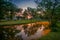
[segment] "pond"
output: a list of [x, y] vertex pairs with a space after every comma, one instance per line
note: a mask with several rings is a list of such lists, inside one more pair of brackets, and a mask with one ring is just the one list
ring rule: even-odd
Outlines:
[[[20, 39], [21, 40], [34, 40], [40, 38], [49, 32], [50, 32], [50, 30], [48, 26], [49, 26], [49, 23], [45, 23], [41, 22], [43, 23], [39, 22], [37, 22], [35, 23], [23, 24], [10, 26], [4, 26], [4, 28], [9, 28], [17, 30], [19, 30], [19, 32], [14, 35], [15, 37]], [[15, 32], [14, 30], [13, 32]], [[11, 30], [10, 29], [10, 31], [11, 31]]]

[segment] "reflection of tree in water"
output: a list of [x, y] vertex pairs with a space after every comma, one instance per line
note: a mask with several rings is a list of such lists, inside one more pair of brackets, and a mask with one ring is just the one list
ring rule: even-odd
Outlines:
[[35, 34], [37, 30], [41, 25], [38, 24], [39, 25], [35, 24], [37, 25], [34, 25], [29, 28], [28, 27], [27, 25], [23, 26], [24, 29], [26, 34], [28, 34], [28, 36]]
[[1, 34], [0, 32], [1, 40], [16, 40], [15, 36], [14, 35], [19, 32], [21, 31], [14, 29], [16, 28], [13, 28], [10, 26], [7, 27], [7, 26], [3, 27], [0, 27], [0, 30]]
[[35, 34], [38, 29], [40, 26], [41, 25], [34, 25], [34, 26], [29, 28], [28, 32], [29, 36]]
[[28, 31], [27, 28], [29, 26], [25, 25], [24, 24], [23, 28], [26, 35]]
[[[17, 32], [20, 32], [21, 30], [24, 30], [25, 34], [27, 34], [27, 36], [30, 36], [35, 34], [37, 32], [38, 28], [40, 28], [42, 25], [39, 24], [34, 24], [33, 26], [32, 25], [29, 26], [29, 25], [24, 25], [22, 27], [18, 25], [18, 26], [15, 27], [14, 26], [7, 26], [3, 28], [0, 28], [0, 31], [2, 31], [2, 34], [1, 35], [3, 36], [7, 34], [7, 39], [6, 40], [10, 39], [9, 40], [22, 40], [23, 38], [21, 36], [18, 36], [16, 37], [14, 36]], [[16, 27], [18, 27], [21, 28], [21, 30], [17, 30]], [[6, 37], [3, 37], [3, 38], [6, 38]], [[6, 32], [5, 34], [4, 32]], [[4, 32], [3, 32], [4, 31]], [[4, 40], [5, 40], [5, 39]]]

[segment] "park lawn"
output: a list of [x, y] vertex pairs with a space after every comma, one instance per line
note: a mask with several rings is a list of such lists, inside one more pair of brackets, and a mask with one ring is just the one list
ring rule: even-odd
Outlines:
[[[33, 23], [38, 22], [42, 22], [40, 21], [45, 22], [48, 20], [40, 20], [34, 19], [26, 20], [28, 19], [24, 20], [12, 20], [8, 21], [4, 20], [0, 22], [0, 26], [11, 25], [22, 24]], [[59, 22], [57, 24], [60, 28], [60, 22]]]
[[60, 40], [60, 32], [50, 32], [50, 33], [44, 36], [37, 40]]
[[21, 24], [31, 23], [40, 21], [41, 20], [32, 19], [30, 20], [16, 20], [4, 21], [0, 22], [0, 26], [10, 25]]

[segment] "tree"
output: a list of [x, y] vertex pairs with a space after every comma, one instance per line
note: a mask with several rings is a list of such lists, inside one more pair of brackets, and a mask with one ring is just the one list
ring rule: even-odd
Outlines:
[[35, 18], [37, 15], [36, 11], [38, 10], [35, 8], [27, 7], [27, 10], [31, 12], [30, 14]]
[[23, 9], [22, 8], [18, 8], [17, 11], [16, 15], [17, 13], [17, 16], [16, 16], [18, 20], [24, 18], [22, 10], [23, 12]]
[[[13, 12], [16, 11], [17, 8], [16, 5], [9, 1], [5, 0], [1, 0], [0, 3], [0, 19], [2, 19], [6, 16], [12, 18]], [[9, 13], [10, 11], [10, 15]]]
[[36, 4], [37, 2], [38, 8], [39, 8], [45, 11], [46, 15], [45, 18], [46, 16], [49, 20], [50, 22], [50, 27], [53, 31], [57, 31], [57, 25], [56, 24], [58, 20], [60, 12], [60, 6], [59, 8], [60, 4], [60, 0], [35, 0]]

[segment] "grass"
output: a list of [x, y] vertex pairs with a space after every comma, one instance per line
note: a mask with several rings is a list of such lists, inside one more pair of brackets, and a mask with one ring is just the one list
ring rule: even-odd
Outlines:
[[[37, 22], [44, 21], [48, 21], [46, 20], [41, 20], [33, 19], [29, 20], [25, 19], [27, 20], [11, 20], [9, 21], [5, 20], [1, 20], [0, 22], [0, 26], [12, 25], [20, 24], [24, 24]], [[60, 28], [60, 22], [59, 22], [57, 24]]]
[[60, 32], [51, 32], [45, 36], [41, 37], [39, 40], [60, 40]]
[[60, 22], [57, 22], [57, 24], [60, 28]]
[[4, 26], [2, 25], [6, 26], [4, 25], [10, 25], [21, 24], [31, 23], [40, 21], [41, 20], [32, 19], [30, 20], [16, 20], [4, 21], [0, 22], [0, 26]]

